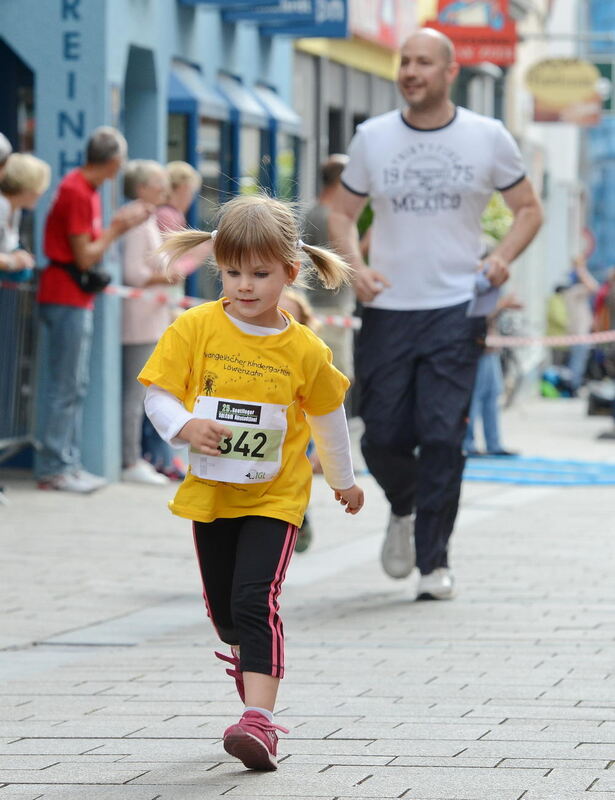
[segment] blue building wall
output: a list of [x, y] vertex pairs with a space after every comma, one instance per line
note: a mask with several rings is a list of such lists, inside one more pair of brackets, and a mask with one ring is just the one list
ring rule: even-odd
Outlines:
[[[36, 125], [35, 153], [52, 166], [52, 186], [37, 208], [35, 226], [39, 260], [44, 263], [40, 245], [44, 219], [55, 187], [62, 175], [82, 162], [85, 142], [90, 131], [101, 124], [113, 124], [125, 132], [129, 143], [129, 156], [166, 160], [167, 122], [167, 86], [172, 59], [180, 58], [198, 66], [207, 82], [213, 85], [219, 70], [235, 74], [249, 86], [260, 80], [273, 86], [290, 105], [292, 85], [292, 43], [289, 39], [260, 37], [257, 27], [246, 23], [224, 24], [217, 9], [184, 5], [175, 0], [1, 0], [0, 5], [0, 37], [33, 72]], [[86, 468], [115, 480], [120, 468], [120, 406], [121, 388], [120, 301], [110, 296], [97, 298], [90, 389], [86, 404], [83, 456]], [[114, 207], [122, 203], [121, 183], [103, 188], [103, 205], [106, 223]], [[116, 245], [108, 253], [104, 263], [117, 280], [121, 275]], [[41, 369], [38, 406], [44, 410], [46, 375]], [[41, 365], [46, 363], [47, 341], [41, 337]], [[0, 85], [0, 107], [7, 104]]]
[[[588, 176], [590, 193], [589, 226], [596, 238], [596, 248], [590, 259], [590, 266], [598, 278], [603, 277], [607, 267], [615, 265], [615, 116], [605, 115], [600, 125], [587, 131]], [[589, 26], [591, 31], [599, 33], [604, 32], [612, 33], [615, 29], [615, 0], [591, 0], [589, 4]], [[599, 55], [606, 60], [615, 59], [615, 43], [595, 41], [591, 47], [593, 55]]]

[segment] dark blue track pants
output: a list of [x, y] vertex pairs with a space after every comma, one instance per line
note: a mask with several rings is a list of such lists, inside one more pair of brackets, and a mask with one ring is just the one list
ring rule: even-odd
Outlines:
[[361, 445], [368, 468], [384, 491], [394, 514], [407, 515], [416, 510], [415, 537], [418, 567], [423, 575], [448, 564], [448, 543], [457, 515], [464, 461], [462, 447], [478, 360], [483, 350], [486, 330], [485, 318], [466, 317], [467, 303], [440, 309], [401, 311], [365, 308], [357, 349], [357, 374], [361, 389], [360, 414], [366, 426]]

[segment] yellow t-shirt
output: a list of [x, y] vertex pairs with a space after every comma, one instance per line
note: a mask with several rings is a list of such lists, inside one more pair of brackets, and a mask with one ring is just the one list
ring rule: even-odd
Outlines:
[[[349, 382], [332, 364], [331, 352], [313, 332], [298, 323], [289, 314], [289, 326], [277, 335], [254, 336], [243, 332], [225, 315], [223, 299], [185, 311], [165, 332], [137, 379], [145, 385], [155, 384], [176, 396], [190, 412], [194, 412], [195, 405], [212, 402], [211, 397], [239, 402], [237, 408], [248, 414], [257, 406], [244, 404], [275, 404], [286, 408], [286, 432], [282, 434], [280, 470], [271, 481], [255, 483], [236, 483], [198, 478], [191, 468], [169, 507], [175, 515], [202, 522], [252, 515], [273, 517], [300, 526], [309, 500], [312, 471], [305, 453], [311, 433], [304, 414], [323, 415], [334, 411], [343, 401]], [[248, 447], [236, 441], [231, 456], [239, 463]]]

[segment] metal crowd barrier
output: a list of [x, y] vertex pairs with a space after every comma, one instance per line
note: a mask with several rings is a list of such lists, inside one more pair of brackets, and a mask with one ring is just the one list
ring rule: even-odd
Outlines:
[[0, 464], [23, 447], [36, 444], [34, 427], [35, 423], [35, 386], [38, 319], [37, 320], [36, 286], [34, 282], [12, 283], [0, 280]]

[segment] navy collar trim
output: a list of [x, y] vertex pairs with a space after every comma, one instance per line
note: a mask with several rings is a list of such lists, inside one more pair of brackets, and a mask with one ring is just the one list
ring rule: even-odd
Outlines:
[[452, 124], [456, 120], [458, 113], [458, 109], [455, 105], [454, 113], [451, 119], [443, 125], [439, 126], [435, 128], [420, 128], [413, 125], [407, 121], [404, 115], [404, 111], [400, 112], [402, 121], [404, 125], [415, 131], [423, 133], [432, 132], [438, 131], [446, 128]]

